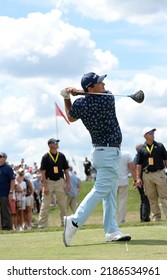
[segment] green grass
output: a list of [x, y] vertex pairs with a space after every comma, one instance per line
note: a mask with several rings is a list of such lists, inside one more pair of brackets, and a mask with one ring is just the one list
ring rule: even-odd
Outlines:
[[[65, 247], [62, 241], [62, 235], [63, 229], [58, 225], [60, 224], [59, 211], [57, 207], [51, 207], [49, 216], [48, 227], [43, 230], [39, 230], [36, 228], [22, 232], [16, 232], [12, 231], [8, 232], [4, 231], [0, 231], [0, 259], [3, 260], [90, 260], [108, 260], [167, 260], [167, 232], [166, 227], [167, 223], [165, 219], [158, 223], [140, 223], [139, 213], [140, 203], [139, 195], [138, 191], [132, 189], [130, 184], [129, 189], [128, 206], [126, 220], [126, 224], [121, 227], [122, 232], [131, 234], [132, 238], [131, 242], [116, 242], [106, 243], [102, 222], [102, 203], [99, 203], [89, 218], [84, 226], [78, 230], [76, 234], [72, 240], [71, 247]], [[92, 182], [82, 182], [82, 187], [80, 195], [80, 200], [82, 200], [86, 194], [91, 188], [93, 184]], [[37, 214], [33, 215], [34, 222], [37, 227], [38, 216]]]
[[114, 242], [108, 243], [104, 242], [104, 236], [103, 229], [89, 229], [79, 230], [74, 237], [71, 244], [71, 247], [65, 247], [62, 241], [62, 231], [43, 231], [38, 232], [34, 231], [30, 232], [13, 234], [1, 235], [0, 256], [1, 260], [55, 260], [99, 260], [97, 259], [105, 260], [109, 259], [110, 260], [146, 260], [150, 259], [155, 260], [167, 260], [167, 251], [166, 228], [165, 226], [156, 225], [154, 226], [127, 227], [126, 229], [122, 229], [123, 232], [129, 232], [132, 236], [132, 240], [129, 242]]

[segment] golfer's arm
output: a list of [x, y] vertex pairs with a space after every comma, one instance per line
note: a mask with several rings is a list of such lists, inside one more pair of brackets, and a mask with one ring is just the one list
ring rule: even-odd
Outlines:
[[73, 118], [69, 113], [71, 109], [72, 105], [71, 100], [69, 99], [64, 99], [65, 109], [67, 117], [70, 122], [74, 122], [78, 120], [78, 119]]

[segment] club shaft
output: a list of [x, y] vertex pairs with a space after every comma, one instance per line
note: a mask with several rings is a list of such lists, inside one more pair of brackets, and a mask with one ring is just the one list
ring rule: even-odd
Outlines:
[[92, 93], [88, 92], [75, 91], [74, 93], [77, 93], [79, 95], [85, 95], [83, 96], [88, 95], [93, 95], [91, 94], [96, 95], [100, 95], [107, 96], [105, 95], [112, 96], [110, 95], [118, 96], [122, 96], [129, 97], [129, 95], [114, 94], [113, 93], [111, 94], [112, 93], [98, 92], [90, 92]]

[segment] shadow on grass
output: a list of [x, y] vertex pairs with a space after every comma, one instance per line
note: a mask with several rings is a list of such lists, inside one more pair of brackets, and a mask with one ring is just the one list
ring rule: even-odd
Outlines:
[[163, 245], [167, 245], [167, 240], [162, 240], [148, 239], [149, 240], [143, 239], [138, 240], [140, 239], [136, 240], [131, 240], [130, 243], [132, 245], [151, 245], [155, 246], [156, 245], [158, 246]]
[[125, 241], [117, 241], [109, 242], [93, 243], [81, 244], [73, 245], [69, 246], [72, 247], [82, 247], [95, 246], [104, 245], [102, 246], [106, 245], [108, 246], [110, 244], [114, 245], [115, 244], [126, 244], [126, 243], [130, 245], [142, 245], [159, 246], [166, 245], [167, 247], [167, 240], [154, 240], [156, 239], [149, 240], [141, 239], [139, 240], [132, 240], [127, 242]]

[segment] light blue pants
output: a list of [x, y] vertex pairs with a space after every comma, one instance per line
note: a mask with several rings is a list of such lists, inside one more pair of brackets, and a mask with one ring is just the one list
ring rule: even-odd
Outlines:
[[118, 223], [117, 225], [116, 218], [117, 192], [118, 184], [118, 172], [120, 157], [120, 149], [113, 147], [97, 147], [92, 149], [92, 156], [93, 164], [97, 171], [96, 181], [91, 191], [87, 195], [81, 203], [75, 213], [71, 217], [73, 222], [78, 224], [78, 228], [82, 226], [88, 218], [98, 203], [102, 200], [103, 202], [103, 217], [104, 229], [105, 233], [111, 233], [119, 230]]

